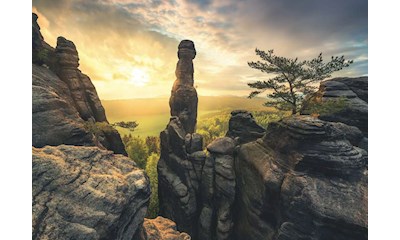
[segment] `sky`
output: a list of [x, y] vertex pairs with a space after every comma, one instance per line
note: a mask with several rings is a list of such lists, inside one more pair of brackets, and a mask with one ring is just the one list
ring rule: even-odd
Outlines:
[[329, 60], [331, 56], [344, 55], [346, 59], [354, 59], [354, 65], [332, 75], [354, 77], [368, 75], [368, 0], [248, 0], [237, 1], [219, 0], [146, 0], [140, 1], [118, 0], [33, 0], [32, 11], [39, 15], [38, 22], [46, 42], [55, 48], [57, 36], [62, 36], [74, 42], [78, 50], [80, 61], [80, 70], [91, 78], [101, 99], [121, 99], [162, 97], [169, 96], [175, 76], [175, 71], [177, 60], [177, 46], [181, 40], [188, 39], [194, 41], [197, 53], [194, 63], [194, 79], [198, 94], [205, 96], [246, 96], [252, 91], [246, 84], [258, 80], [267, 80], [270, 76], [249, 67], [246, 62], [259, 60], [255, 53], [255, 48], [266, 50], [273, 49], [277, 55], [305, 60], [313, 58], [322, 52], [325, 60]]

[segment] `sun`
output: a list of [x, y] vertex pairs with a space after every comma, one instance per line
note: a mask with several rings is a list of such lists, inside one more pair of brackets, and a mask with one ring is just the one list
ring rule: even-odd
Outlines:
[[131, 76], [129, 80], [130, 83], [136, 86], [145, 86], [149, 81], [149, 75], [145, 69], [135, 68], [134, 68], [131, 73]]

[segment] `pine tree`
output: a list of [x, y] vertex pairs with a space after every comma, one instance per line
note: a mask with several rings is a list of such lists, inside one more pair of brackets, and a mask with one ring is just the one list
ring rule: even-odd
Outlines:
[[271, 100], [265, 103], [266, 106], [271, 106], [284, 111], [290, 111], [295, 115], [302, 105], [306, 95], [314, 92], [318, 89], [315, 84], [331, 76], [331, 73], [341, 70], [346, 67], [350, 66], [353, 62], [352, 60], [346, 60], [344, 56], [338, 57], [332, 56], [330, 61], [326, 63], [323, 62], [322, 53], [312, 60], [299, 61], [298, 58], [292, 59], [274, 55], [274, 51], [270, 50], [266, 52], [258, 49], [254, 52], [264, 61], [248, 62], [249, 66], [262, 72], [276, 75], [265, 81], [258, 81], [247, 84], [252, 88], [258, 89], [250, 93], [249, 98], [252, 98], [267, 90], [273, 90], [267, 95]]

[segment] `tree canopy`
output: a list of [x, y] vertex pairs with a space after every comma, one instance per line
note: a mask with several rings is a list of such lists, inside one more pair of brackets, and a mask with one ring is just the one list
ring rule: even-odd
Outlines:
[[257, 89], [249, 94], [249, 98], [252, 98], [267, 90], [273, 91], [266, 95], [271, 99], [264, 105], [274, 107], [280, 110], [290, 111], [295, 115], [301, 107], [304, 100], [307, 95], [316, 91], [317, 87], [315, 83], [319, 82], [331, 76], [332, 73], [343, 69], [353, 63], [353, 60], [347, 60], [342, 56], [332, 56], [329, 62], [324, 63], [321, 52], [316, 58], [309, 60], [299, 61], [298, 58], [293, 59], [274, 55], [274, 50], [264, 51], [257, 49], [254, 52], [264, 61], [248, 62], [248, 65], [252, 68], [257, 69], [264, 73], [275, 75], [267, 80], [253, 82], [247, 84], [252, 88]]

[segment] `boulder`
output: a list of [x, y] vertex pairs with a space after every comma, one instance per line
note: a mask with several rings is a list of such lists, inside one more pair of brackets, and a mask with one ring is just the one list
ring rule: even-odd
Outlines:
[[158, 218], [152, 219], [144, 219], [143, 227], [144, 231], [143, 235], [142, 240], [189, 240], [192, 238], [186, 233], [177, 231], [176, 224], [172, 221], [166, 218], [164, 218], [160, 216], [156, 217]]
[[140, 235], [140, 230], [145, 216], [150, 195], [150, 187], [149, 180], [144, 171], [138, 168], [132, 159], [121, 155], [115, 155], [110, 151], [102, 150], [97, 147], [88, 147], [62, 145], [55, 147], [47, 146], [43, 148], [32, 148], [32, 239], [83, 239], [87, 240], [96, 239], [124, 239], [129, 240], [134, 239]]
[[265, 129], [256, 123], [255, 119], [251, 113], [245, 110], [236, 110], [231, 112], [231, 117], [229, 120], [229, 130], [226, 134], [226, 136], [234, 139], [237, 138], [239, 143], [241, 144], [256, 140], [257, 138], [261, 138], [265, 133]]

